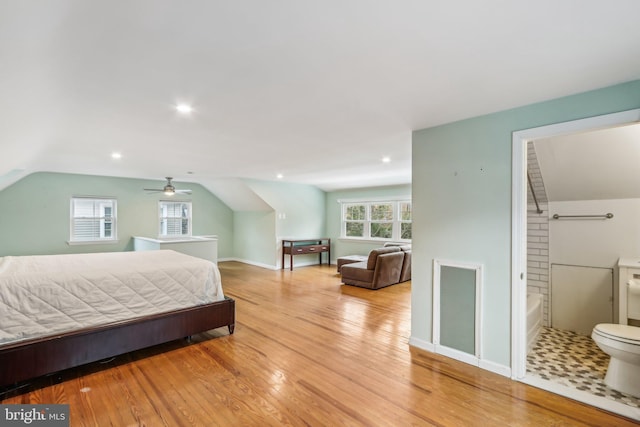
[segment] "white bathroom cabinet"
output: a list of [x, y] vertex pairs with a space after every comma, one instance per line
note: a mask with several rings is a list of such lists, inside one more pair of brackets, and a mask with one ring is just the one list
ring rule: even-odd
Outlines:
[[628, 297], [627, 282], [632, 279], [640, 281], [640, 258], [620, 258], [618, 262], [619, 275], [618, 286], [618, 290], [617, 294], [619, 303], [618, 306], [618, 323], [621, 324], [627, 325], [629, 321], [628, 310]]

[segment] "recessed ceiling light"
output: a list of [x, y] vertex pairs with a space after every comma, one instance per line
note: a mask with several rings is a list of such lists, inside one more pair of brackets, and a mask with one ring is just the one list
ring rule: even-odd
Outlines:
[[175, 107], [178, 112], [182, 114], [189, 114], [193, 112], [193, 107], [187, 104], [179, 104]]
[[283, 174], [280, 173], [276, 175], [277, 179], [283, 179]]
[[112, 158], [115, 159], [120, 159], [122, 157], [121, 153], [117, 152], [113, 152], [111, 155]]
[[382, 162], [385, 163], [389, 163], [391, 161], [390, 157], [386, 156], [382, 158]]

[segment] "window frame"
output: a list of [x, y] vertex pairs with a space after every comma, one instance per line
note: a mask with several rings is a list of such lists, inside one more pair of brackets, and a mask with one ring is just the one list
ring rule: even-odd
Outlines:
[[[398, 231], [401, 238], [402, 235], [402, 229], [403, 224], [410, 224], [411, 234], [412, 236], [412, 204], [411, 200], [407, 200], [403, 201], [398, 201], [398, 207], [397, 205], [398, 215], [399, 229]], [[410, 218], [407, 220], [403, 219], [402, 214], [402, 205], [409, 203], [409, 214]], [[411, 239], [404, 239], [400, 238], [399, 240], [403, 241], [406, 240], [411, 241]]]
[[[72, 196], [70, 200], [70, 208], [69, 239], [67, 243], [71, 245], [98, 244], [103, 244], [118, 243], [117, 229], [118, 231], [117, 220], [117, 200], [115, 197], [99, 196]], [[101, 236], [105, 235], [107, 220], [109, 218], [111, 233], [111, 237], [100, 237], [88, 239], [84, 239], [78, 238], [76, 220], [81, 219], [85, 219], [100, 220], [99, 228]], [[94, 203], [94, 216], [76, 216], [76, 200], [91, 201]], [[99, 216], [95, 216], [95, 208], [97, 203], [103, 204], [100, 211], [104, 214]], [[104, 213], [104, 209], [108, 207], [112, 209], [112, 214], [107, 217]]]
[[[354, 239], [364, 239], [369, 233], [366, 225], [367, 211], [367, 207], [361, 203], [357, 202], [353, 203], [348, 202], [342, 204], [341, 211], [341, 237], [345, 238]], [[351, 206], [364, 206], [364, 218], [360, 219], [346, 219], [347, 209]], [[358, 224], [363, 223], [362, 229], [363, 235], [362, 237], [352, 236], [347, 236], [347, 224], [351, 223]]]
[[[412, 219], [403, 221], [400, 209], [403, 204], [409, 204], [411, 211], [412, 202], [410, 197], [401, 197], [399, 198], [361, 199], [337, 200], [341, 205], [341, 225], [340, 238], [348, 240], [383, 242], [402, 242], [411, 243], [411, 239], [402, 239], [401, 236], [402, 223], [412, 223]], [[393, 220], [385, 220], [373, 219], [371, 214], [372, 206], [392, 204]], [[392, 234], [390, 238], [371, 237], [371, 227], [372, 223], [392, 223]], [[350, 220], [346, 219], [347, 209], [353, 206], [365, 206], [365, 218], [362, 220]], [[363, 236], [347, 236], [347, 223], [363, 223]]]
[[[193, 214], [193, 205], [191, 200], [158, 200], [158, 238], [178, 239], [192, 236]], [[171, 234], [163, 233], [163, 219], [178, 219], [187, 220], [187, 234]], [[181, 216], [180, 217], [174, 216], [168, 216], [164, 217], [162, 211], [163, 205], [167, 204], [183, 204], [188, 206], [188, 213], [187, 217]]]

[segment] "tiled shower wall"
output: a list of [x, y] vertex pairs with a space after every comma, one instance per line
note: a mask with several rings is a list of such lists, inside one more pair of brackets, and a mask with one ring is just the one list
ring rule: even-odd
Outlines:
[[548, 201], [533, 142], [528, 142], [527, 154], [528, 158], [528, 173], [542, 213], [538, 213], [530, 188], [528, 190], [527, 233], [527, 293], [538, 293], [543, 294], [543, 322], [545, 326], [550, 326], [549, 317], [549, 228]]

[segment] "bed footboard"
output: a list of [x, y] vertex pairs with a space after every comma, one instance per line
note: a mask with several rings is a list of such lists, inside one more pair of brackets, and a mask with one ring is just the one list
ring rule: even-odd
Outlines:
[[228, 297], [221, 301], [203, 305], [90, 328], [21, 342], [0, 347], [0, 386], [5, 386], [29, 379], [104, 359], [225, 326], [233, 333], [235, 324], [235, 300]]

